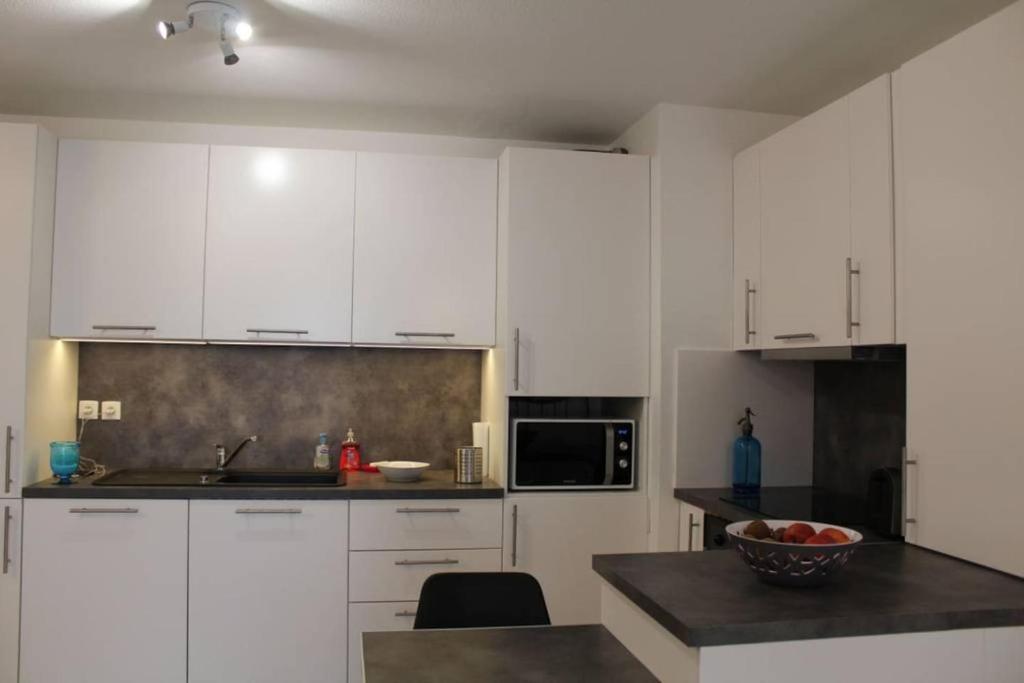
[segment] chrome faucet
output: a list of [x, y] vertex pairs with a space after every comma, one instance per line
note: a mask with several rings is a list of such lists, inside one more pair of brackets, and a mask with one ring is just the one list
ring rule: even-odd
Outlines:
[[243, 440], [234, 450], [230, 455], [226, 455], [226, 450], [223, 445], [216, 444], [217, 470], [221, 471], [225, 470], [235, 457], [250, 443], [258, 441], [260, 437], [257, 435], [251, 435]]

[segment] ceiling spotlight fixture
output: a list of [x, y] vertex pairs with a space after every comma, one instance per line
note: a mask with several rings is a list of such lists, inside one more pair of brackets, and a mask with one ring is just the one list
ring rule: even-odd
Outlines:
[[175, 22], [159, 21], [156, 26], [158, 35], [165, 40], [198, 26], [206, 30], [218, 32], [219, 42], [225, 65], [234, 65], [240, 60], [231, 41], [236, 38], [245, 42], [252, 37], [253, 31], [251, 24], [244, 20], [236, 8], [228, 4], [214, 0], [202, 0], [188, 4], [186, 12], [188, 17], [184, 20]]

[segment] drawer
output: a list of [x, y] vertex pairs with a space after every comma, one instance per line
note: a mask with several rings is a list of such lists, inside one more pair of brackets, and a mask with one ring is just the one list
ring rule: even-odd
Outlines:
[[351, 506], [350, 550], [501, 548], [502, 500], [428, 500], [352, 501]]
[[413, 629], [417, 602], [387, 602], [385, 603], [353, 603], [349, 605], [349, 618], [348, 683], [363, 683], [362, 653], [362, 636], [364, 632], [405, 631]]
[[426, 578], [435, 573], [465, 571], [501, 571], [501, 548], [494, 549], [409, 551], [376, 551], [354, 552], [349, 553], [350, 602], [367, 601], [418, 601], [421, 587]]

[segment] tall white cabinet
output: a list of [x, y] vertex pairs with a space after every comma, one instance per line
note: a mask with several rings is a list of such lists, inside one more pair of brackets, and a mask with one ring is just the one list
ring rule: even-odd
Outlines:
[[492, 346], [495, 340], [495, 297], [497, 218], [497, 161], [490, 159], [359, 153], [357, 160], [353, 313], [353, 341], [365, 344]]
[[57, 186], [53, 283], [52, 335], [65, 338], [202, 339], [203, 314], [203, 270], [209, 147], [201, 145], [63, 139], [60, 143]]
[[188, 500], [106, 500], [28, 499], [24, 504], [23, 585], [21, 683], [96, 683], [100, 681], [112, 683], [184, 683], [186, 679], [186, 632], [188, 557]]
[[18, 674], [19, 642], [18, 638], [22, 567], [21, 529], [22, 525], [22, 486], [45, 475], [50, 441], [74, 438], [74, 411], [77, 383], [77, 346], [52, 340], [48, 337], [53, 223], [53, 209], [57, 146], [56, 138], [36, 125], [0, 123], [0, 206], [4, 207], [0, 220], [0, 309], [5, 313], [0, 332], [0, 550], [0, 683], [16, 683]]
[[1024, 4], [1017, 3], [904, 65], [897, 73], [898, 147], [900, 175], [906, 308], [903, 317], [907, 347], [908, 435], [908, 479], [916, 494], [909, 507], [908, 540], [1024, 577], [1024, 548], [1019, 541], [1024, 505], [1019, 486], [1024, 477], [1024, 456], [1014, 443], [1024, 385], [1024, 318], [1020, 302], [1024, 299], [1024, 277], [1020, 262], [1024, 247], [1024, 127], [1024, 89], [1019, 87], [1024, 67]]
[[499, 328], [503, 337], [498, 346], [507, 346], [506, 381], [511, 396], [646, 396], [649, 392], [650, 303], [650, 166], [648, 157], [536, 149], [509, 148], [500, 160], [499, 247]]
[[210, 150], [210, 168], [205, 270], [204, 338], [218, 340], [342, 343], [351, 340], [352, 274], [352, 244], [356, 156], [353, 152], [213, 146]]

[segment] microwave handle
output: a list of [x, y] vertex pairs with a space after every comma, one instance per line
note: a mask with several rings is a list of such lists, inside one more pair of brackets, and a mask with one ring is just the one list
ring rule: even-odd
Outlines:
[[606, 434], [605, 445], [605, 477], [603, 483], [606, 487], [612, 484], [615, 470], [615, 429], [613, 423], [605, 423], [605, 430]]

